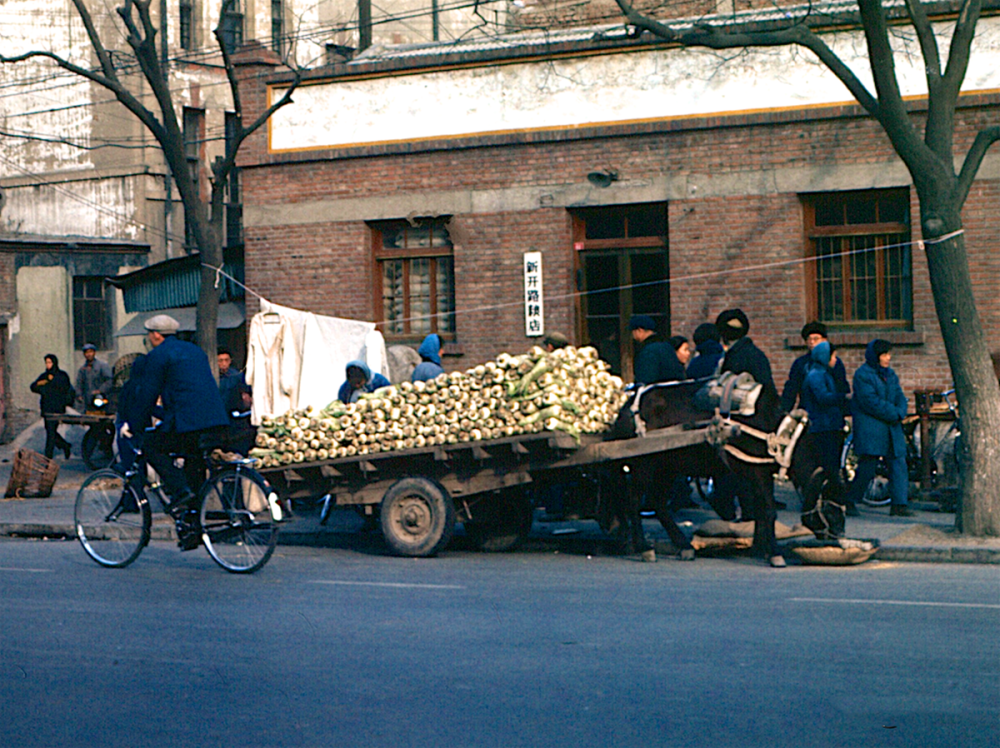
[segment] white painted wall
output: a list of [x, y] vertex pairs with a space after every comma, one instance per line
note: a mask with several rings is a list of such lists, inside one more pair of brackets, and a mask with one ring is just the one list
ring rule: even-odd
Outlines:
[[[276, 112], [270, 123], [270, 147], [276, 152], [433, 139], [662, 120], [729, 113], [820, 106], [854, 101], [843, 84], [807, 53], [795, 48], [753, 49], [726, 60], [709, 50], [659, 49], [537, 62], [487, 66], [310, 85], [296, 91], [295, 103]], [[981, 19], [964, 87], [965, 91], [1000, 90], [1000, 18]], [[827, 36], [828, 43], [873, 91], [862, 34], [854, 32]], [[920, 96], [927, 90], [918, 49], [916, 55], [897, 55], [897, 74], [905, 96]], [[908, 43], [897, 34], [894, 41], [901, 52]], [[950, 24], [937, 30], [950, 34]]]
[[61, 368], [67, 371], [72, 382], [75, 378], [72, 333], [71, 279], [64, 267], [23, 267], [17, 271], [16, 288], [18, 303], [17, 332], [12, 334], [9, 342], [10, 358], [10, 398], [14, 407], [38, 409], [38, 396], [30, 392], [29, 387], [33, 380], [44, 368], [44, 355], [53, 352], [59, 359]]

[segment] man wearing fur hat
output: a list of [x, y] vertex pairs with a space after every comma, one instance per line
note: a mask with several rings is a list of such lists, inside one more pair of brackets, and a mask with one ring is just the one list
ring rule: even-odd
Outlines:
[[[754, 415], [740, 421], [761, 431], [772, 433], [779, 423], [778, 394], [773, 381], [771, 366], [766, 356], [747, 335], [751, 326], [746, 315], [740, 308], [723, 311], [716, 319], [716, 325], [725, 351], [721, 371], [737, 374], [748, 373], [764, 388], [757, 401]], [[741, 503], [746, 502], [745, 513], [755, 520], [753, 547], [756, 552], [768, 559], [773, 567], [785, 567], [785, 561], [778, 550], [775, 535], [776, 509], [772, 476], [773, 464], [743, 463], [735, 459], [736, 471], [744, 487], [740, 495]], [[742, 436], [734, 438], [733, 445], [752, 456], [767, 457], [766, 446], [761, 441]]]

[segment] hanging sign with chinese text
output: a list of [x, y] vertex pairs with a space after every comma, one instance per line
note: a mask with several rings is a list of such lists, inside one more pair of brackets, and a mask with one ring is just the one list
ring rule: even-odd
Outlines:
[[527, 337], [536, 337], [544, 335], [544, 317], [542, 279], [542, 252], [528, 252], [523, 254], [524, 282], [525, 317], [525, 329]]

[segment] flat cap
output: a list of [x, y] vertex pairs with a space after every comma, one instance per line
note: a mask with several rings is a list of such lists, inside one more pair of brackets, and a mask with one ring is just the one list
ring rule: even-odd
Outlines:
[[92, 350], [96, 351], [97, 349], [96, 345], [92, 343], [87, 343], [82, 346], [82, 351]]
[[636, 314], [631, 317], [629, 323], [630, 330], [643, 329], [652, 331], [656, 331], [656, 324], [652, 317], [648, 315]]
[[164, 335], [173, 334], [177, 333], [179, 326], [179, 322], [171, 316], [164, 314], [160, 314], [152, 317], [145, 321], [144, 326], [146, 330], [158, 332]]

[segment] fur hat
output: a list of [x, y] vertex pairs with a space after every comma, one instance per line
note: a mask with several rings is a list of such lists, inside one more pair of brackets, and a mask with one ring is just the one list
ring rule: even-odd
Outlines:
[[828, 330], [826, 325], [818, 321], [812, 321], [803, 326], [801, 333], [802, 340], [807, 340], [810, 335], [817, 334], [824, 338], [828, 338]]
[[726, 342], [731, 342], [740, 339], [749, 333], [750, 325], [747, 315], [740, 309], [736, 308], [723, 311], [716, 319], [716, 327], [722, 340]]

